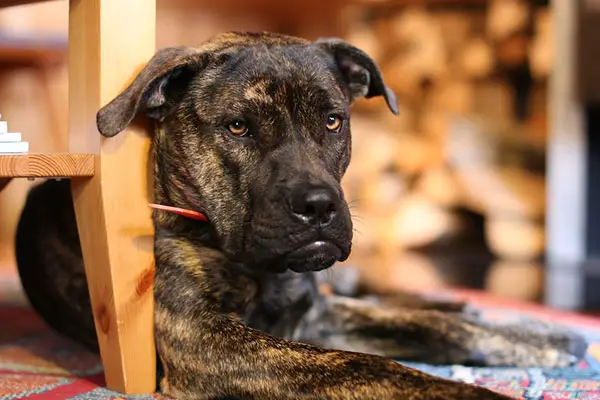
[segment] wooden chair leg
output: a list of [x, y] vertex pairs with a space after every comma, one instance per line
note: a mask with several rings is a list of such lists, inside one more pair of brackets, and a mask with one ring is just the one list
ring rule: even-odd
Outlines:
[[152, 392], [155, 388], [156, 363], [153, 330], [153, 286], [154, 268], [152, 248], [153, 234], [148, 204], [147, 163], [149, 140], [144, 129], [129, 128], [114, 138], [102, 139], [95, 125], [97, 111], [127, 86], [142, 66], [151, 58], [155, 51], [155, 0], [70, 0], [69, 21], [69, 151], [95, 154], [95, 177], [86, 179], [73, 179], [72, 191], [87, 277], [107, 384], [109, 388], [127, 394]]

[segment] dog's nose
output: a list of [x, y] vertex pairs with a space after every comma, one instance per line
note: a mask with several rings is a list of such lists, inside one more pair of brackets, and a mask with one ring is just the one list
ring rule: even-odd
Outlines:
[[337, 212], [336, 200], [337, 196], [333, 190], [328, 188], [319, 187], [317, 188], [311, 188], [303, 190], [298, 190], [293, 194], [292, 201], [292, 212], [309, 225], [322, 226], [329, 224], [333, 219]]

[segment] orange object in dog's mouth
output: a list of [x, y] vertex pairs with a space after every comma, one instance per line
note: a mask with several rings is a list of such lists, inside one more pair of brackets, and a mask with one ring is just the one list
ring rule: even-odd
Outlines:
[[174, 213], [191, 219], [203, 221], [208, 222], [207, 217], [202, 213], [195, 211], [185, 209], [181, 208], [162, 205], [156, 204], [149, 204], [150, 208], [161, 210]]

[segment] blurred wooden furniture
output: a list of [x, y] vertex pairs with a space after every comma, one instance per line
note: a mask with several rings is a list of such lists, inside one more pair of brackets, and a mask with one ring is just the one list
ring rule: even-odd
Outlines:
[[24, 39], [20, 40], [5, 37], [4, 35], [0, 34], [0, 64], [12, 66], [33, 66], [41, 64], [53, 64], [61, 63], [67, 54], [67, 43], [57, 40]]
[[[152, 289], [154, 270], [152, 251], [152, 226], [147, 201], [147, 157], [149, 141], [143, 128], [129, 128], [113, 139], [103, 140], [95, 125], [97, 111], [120, 92], [155, 52], [155, 0], [70, 0], [68, 54], [69, 80], [69, 152], [64, 154], [38, 154], [0, 155], [0, 190], [12, 178], [70, 178], [78, 226], [107, 386], [123, 393], [149, 393], [154, 391], [156, 366], [153, 330], [153, 300]], [[11, 57], [27, 61], [40, 55], [34, 48], [13, 50]], [[21, 0], [0, 0], [0, 7], [37, 2]], [[0, 42], [0, 59], [4, 51]]]

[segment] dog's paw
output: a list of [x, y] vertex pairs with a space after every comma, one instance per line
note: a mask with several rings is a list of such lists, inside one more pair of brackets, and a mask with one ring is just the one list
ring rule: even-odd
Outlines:
[[550, 365], [560, 367], [570, 366], [578, 362], [585, 357], [589, 344], [586, 339], [582, 336], [573, 332], [564, 332], [560, 333], [551, 333], [548, 339], [549, 347], [554, 350], [557, 354], [554, 358], [557, 360], [553, 363], [552, 357], [548, 360]]
[[473, 356], [475, 362], [493, 366], [504, 366], [527, 367], [552, 368], [568, 367], [577, 363], [585, 356], [588, 346], [587, 340], [577, 333], [548, 324], [534, 323], [528, 323], [512, 326], [494, 327], [476, 335], [476, 343]]
[[589, 344], [583, 336], [571, 330], [546, 322], [531, 320], [523, 323], [522, 327], [526, 332], [530, 332], [533, 341], [542, 344], [550, 354], [546, 356], [548, 366], [553, 366], [562, 367], [571, 365], [579, 361], [584, 358]]

